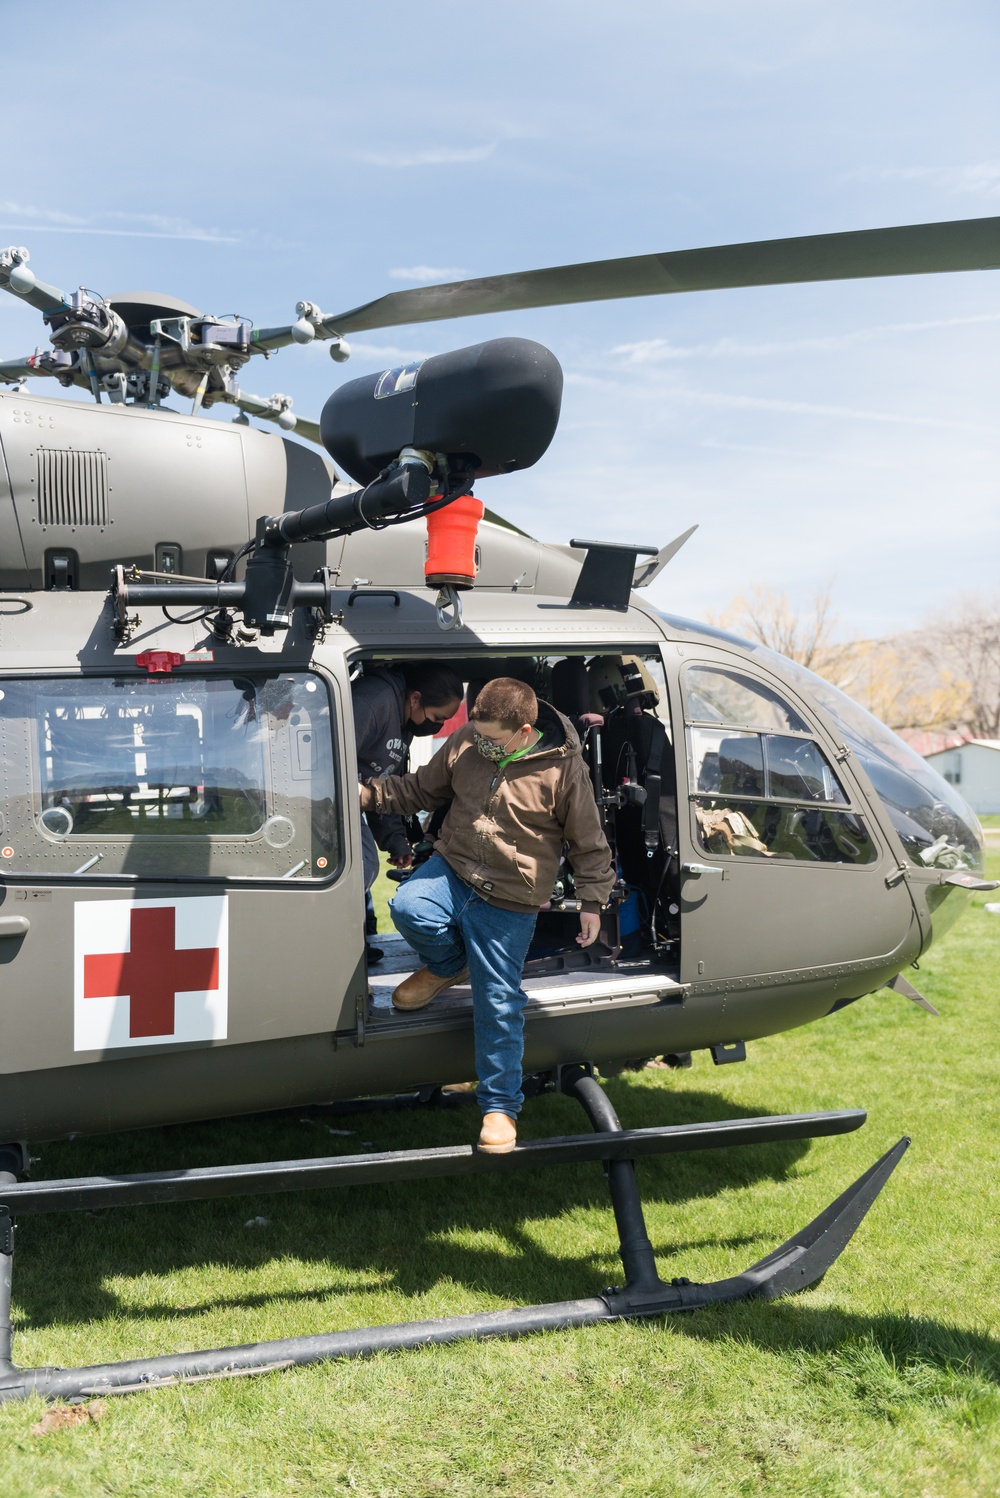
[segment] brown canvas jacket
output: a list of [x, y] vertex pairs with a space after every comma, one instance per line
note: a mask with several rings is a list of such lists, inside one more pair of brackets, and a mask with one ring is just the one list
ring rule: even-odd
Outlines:
[[448, 739], [429, 764], [410, 774], [371, 781], [372, 809], [380, 813], [433, 810], [452, 800], [435, 848], [457, 874], [491, 904], [520, 911], [537, 909], [550, 898], [564, 842], [573, 868], [577, 897], [592, 911], [607, 903], [615, 876], [578, 737], [570, 722], [547, 703], [539, 702], [538, 725], [546, 734], [535, 750], [501, 768], [483, 757], [475, 747], [473, 725], [467, 724]]

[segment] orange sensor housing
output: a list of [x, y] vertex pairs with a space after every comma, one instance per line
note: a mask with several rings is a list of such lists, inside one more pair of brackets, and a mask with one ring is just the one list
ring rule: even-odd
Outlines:
[[471, 495], [463, 495], [427, 517], [428, 550], [425, 566], [425, 582], [430, 587], [454, 586], [461, 588], [471, 588], [475, 580], [477, 568], [475, 558], [477, 529], [485, 511], [483, 503]]

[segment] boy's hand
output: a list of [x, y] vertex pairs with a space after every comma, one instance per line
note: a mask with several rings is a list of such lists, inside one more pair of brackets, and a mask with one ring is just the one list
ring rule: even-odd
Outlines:
[[366, 811], [370, 808], [372, 801], [372, 792], [370, 787], [363, 783], [359, 783], [359, 788], [360, 806], [362, 811]]
[[599, 913], [580, 912], [580, 924], [581, 930], [576, 940], [581, 947], [589, 947], [597, 938], [600, 931], [600, 917]]
[[412, 851], [404, 853], [394, 854], [389, 854], [389, 861], [392, 866], [398, 869], [407, 869], [412, 867], [414, 861]]

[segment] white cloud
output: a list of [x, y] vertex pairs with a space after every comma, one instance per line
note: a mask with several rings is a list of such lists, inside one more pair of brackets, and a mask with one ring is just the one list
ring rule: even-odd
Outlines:
[[880, 325], [839, 334], [791, 340], [755, 343], [725, 337], [709, 343], [693, 345], [677, 345], [662, 337], [615, 346], [611, 351], [613, 355], [625, 356], [630, 364], [662, 363], [700, 357], [714, 358], [779, 356], [802, 351], [834, 351], [883, 337], [961, 326], [999, 322], [1000, 312], [908, 323]]
[[794, 447], [727, 441], [712, 439], [702, 439], [698, 445], [704, 449], [772, 457], [790, 458], [800, 461], [803, 455], [802, 447]]
[[189, 240], [217, 244], [235, 244], [240, 243], [239, 236], [226, 236], [205, 231], [186, 233], [173, 233], [89, 227], [66, 227], [49, 224], [0, 222], [0, 230], [21, 233], [51, 233], [164, 240]]
[[407, 152], [398, 151], [362, 152], [355, 153], [356, 159], [370, 165], [396, 169], [402, 169], [426, 166], [471, 164], [485, 161], [497, 150], [497, 141], [482, 146], [465, 148], [439, 147]]
[[1000, 163], [982, 163], [977, 165], [963, 168], [958, 171], [957, 190], [975, 193], [983, 193], [990, 196], [1000, 196]]
[[1000, 437], [1000, 428], [944, 418], [902, 414], [777, 398], [722, 393], [685, 388], [664, 387], [663, 394], [709, 405], [793, 415], [820, 416], [869, 422], [941, 428], [984, 433]]
[[9, 201], [0, 201], [0, 216], [31, 219], [44, 223], [75, 227], [85, 225], [89, 220], [55, 209], [48, 209], [31, 206]]
[[[84, 217], [67, 213], [59, 209], [25, 205], [7, 201], [0, 201], [0, 230], [34, 233], [63, 233], [112, 237], [188, 240], [211, 243], [237, 244], [241, 238], [233, 233], [225, 234], [216, 228], [205, 229], [179, 217], [114, 211]], [[142, 227], [110, 227], [107, 221], [123, 225], [134, 225]]]
[[657, 378], [640, 383], [609, 377], [601, 377], [569, 371], [565, 376], [565, 384], [602, 391], [608, 396], [618, 392], [627, 392], [631, 400], [653, 401], [662, 406], [672, 401], [686, 401], [707, 406], [771, 412], [776, 414], [814, 416], [867, 422], [954, 430], [1000, 436], [1000, 427], [933, 416], [911, 415], [823, 403], [713, 391], [681, 386]]
[[1000, 197], [1000, 162], [981, 162], [964, 166], [918, 167], [893, 167], [862, 169], [844, 175], [840, 180], [877, 182], [892, 181], [916, 181], [927, 182], [948, 192], [969, 194], [993, 198]]
[[390, 268], [388, 274], [391, 279], [413, 282], [432, 282], [458, 280], [466, 277], [469, 273], [465, 269], [453, 267], [436, 267], [425, 265], [418, 265], [411, 267]]
[[160, 237], [201, 240], [223, 243], [238, 243], [240, 238], [237, 234], [224, 234], [217, 228], [202, 228], [181, 217], [153, 214], [110, 212], [105, 216], [112, 220], [143, 225], [147, 231]]

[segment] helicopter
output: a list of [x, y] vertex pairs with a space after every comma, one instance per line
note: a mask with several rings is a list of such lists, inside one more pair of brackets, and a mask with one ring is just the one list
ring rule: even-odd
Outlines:
[[[903, 974], [983, 887], [983, 834], [961, 796], [895, 735], [829, 683], [756, 643], [653, 608], [641, 595], [693, 532], [651, 545], [572, 538], [566, 546], [543, 545], [482, 507], [474, 483], [541, 460], [558, 425], [563, 376], [554, 353], [524, 338], [499, 338], [339, 385], [316, 423], [293, 414], [289, 397], [248, 395], [236, 378], [252, 357], [323, 339], [342, 363], [354, 331], [560, 303], [800, 281], [981, 269], [1000, 264], [998, 217], [728, 246], [541, 270], [400, 292], [332, 316], [301, 300], [289, 326], [258, 329], [155, 293], [68, 293], [37, 279], [21, 246], [0, 253], [0, 288], [42, 312], [52, 347], [0, 364], [0, 491], [0, 955], [6, 990], [0, 1057], [0, 1399], [114, 1392], [441, 1341], [691, 1309], [723, 1299], [783, 1294], [815, 1282], [839, 1254], [906, 1149], [902, 1140], [799, 1234], [743, 1274], [708, 1286], [658, 1278], [632, 1165], [640, 1155], [846, 1132], [864, 1123], [862, 1110], [624, 1130], [596, 1078], [658, 1055], [678, 1067], [705, 1049], [720, 1066], [744, 1059], [747, 1042], [820, 1019], [886, 986], [929, 1009]], [[383, 964], [368, 964], [351, 693], [358, 676], [433, 659], [462, 679], [468, 709], [485, 683], [503, 675], [529, 683], [579, 733], [618, 876], [593, 950], [580, 951], [572, 866], [563, 862], [524, 969], [528, 1090], [564, 1090], [582, 1103], [593, 1133], [531, 1141], [500, 1157], [461, 1147], [60, 1181], [27, 1179], [28, 1142], [296, 1108], [361, 1106], [385, 1093], [418, 1106], [472, 1069], [472, 993], [460, 984], [416, 1014], [395, 1011], [390, 993], [418, 961], [400, 937], [387, 937]], [[26, 1214], [541, 1166], [574, 1160], [605, 1162], [625, 1272], [625, 1287], [582, 1301], [67, 1370], [22, 1369], [13, 1364], [10, 1313], [15, 1218]], [[91, 392], [93, 404], [26, 393], [35, 375]], [[431, 851], [433, 826], [416, 830], [417, 859]], [[215, 403], [238, 409], [229, 425], [205, 415]]]

